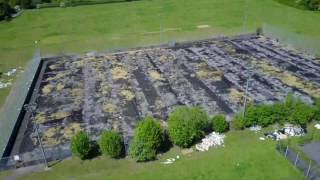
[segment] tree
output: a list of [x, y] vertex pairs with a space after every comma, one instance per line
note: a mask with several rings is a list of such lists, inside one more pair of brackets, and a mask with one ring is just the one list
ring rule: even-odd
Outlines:
[[90, 140], [88, 136], [85, 132], [81, 131], [80, 131], [72, 137], [71, 142], [71, 150], [73, 154], [83, 160], [89, 158], [90, 153], [92, 149], [91, 148], [91, 144]]
[[5, 20], [3, 19], [9, 18], [9, 19], [11, 18], [11, 14], [15, 13], [15, 10], [11, 7], [10, 6], [8, 3], [9, 2], [0, 2], [0, 20]]
[[178, 107], [175, 111], [170, 114], [168, 122], [168, 127], [170, 139], [174, 142], [173, 143], [181, 147], [187, 147], [191, 146], [194, 141], [198, 140], [205, 135], [205, 131], [208, 127], [209, 123], [209, 119], [207, 114], [205, 111], [198, 107], [193, 107], [181, 106], [183, 107]]
[[138, 123], [134, 133], [134, 138], [132, 143], [131, 144], [130, 149], [130, 153], [131, 157], [132, 157], [138, 161], [142, 161], [153, 160], [155, 157], [157, 152], [161, 146], [163, 142], [164, 136], [163, 131], [160, 124], [157, 120], [152, 117], [146, 117], [146, 118], [142, 120]]
[[229, 124], [226, 120], [226, 119], [225, 115], [220, 114], [222, 115], [217, 115], [212, 118], [212, 129], [216, 132], [222, 133], [228, 130], [229, 126]]
[[103, 154], [109, 156], [113, 158], [120, 158], [124, 153], [124, 144], [122, 136], [119, 133], [111, 131], [106, 131], [102, 132], [99, 145], [100, 145], [100, 149]]

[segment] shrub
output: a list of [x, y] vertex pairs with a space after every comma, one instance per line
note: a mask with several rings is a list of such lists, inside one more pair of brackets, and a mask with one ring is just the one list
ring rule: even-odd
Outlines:
[[239, 113], [235, 115], [232, 122], [232, 127], [235, 129], [240, 130], [245, 128], [244, 119], [242, 113]]
[[302, 125], [305, 126], [308, 122], [312, 121], [315, 115], [316, 111], [317, 110], [313, 107], [301, 101], [299, 102], [297, 102], [289, 118], [289, 122]]
[[183, 107], [178, 107], [175, 111], [170, 114], [168, 122], [169, 134], [170, 138], [173, 142], [175, 144], [181, 147], [188, 147], [192, 145], [192, 143], [205, 135], [205, 131], [208, 126], [208, 117], [207, 113], [200, 108], [198, 107], [191, 107], [181, 106]]
[[213, 117], [212, 120], [212, 127], [213, 125], [212, 129], [216, 132], [222, 133], [228, 130], [229, 126], [228, 121], [227, 123], [225, 115], [217, 115]]
[[103, 133], [102, 131], [100, 142], [100, 149], [102, 153], [113, 158], [119, 158], [123, 155], [124, 151], [124, 144], [122, 136], [119, 133], [111, 131], [104, 131]]
[[316, 107], [315, 112], [315, 118], [314, 116], [315, 120], [320, 121], [320, 98], [317, 98], [315, 102], [315, 109]]
[[301, 1], [304, 6], [310, 10], [317, 11], [319, 11], [320, 9], [320, 0], [303, 0]]
[[71, 149], [72, 153], [78, 157], [83, 160], [88, 158], [90, 154], [91, 150], [91, 145], [90, 140], [88, 136], [85, 132], [80, 131], [72, 137], [71, 142]]
[[149, 143], [140, 143], [136, 141], [135, 141], [131, 144], [130, 149], [130, 151], [129, 152], [131, 157], [135, 159], [136, 161], [140, 162], [154, 160], [156, 157], [156, 149], [152, 148]]
[[164, 136], [163, 131], [158, 121], [152, 117], [146, 117], [146, 118], [139, 122], [135, 130], [134, 137], [133, 141], [130, 147], [130, 155], [135, 159], [138, 161], [142, 161], [153, 160], [155, 157], [157, 151], [162, 144]]

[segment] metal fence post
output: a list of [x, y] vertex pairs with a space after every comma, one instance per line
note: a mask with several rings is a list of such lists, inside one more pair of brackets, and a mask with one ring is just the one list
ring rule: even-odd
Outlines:
[[285, 153], [285, 158], [287, 158], [288, 149], [288, 145], [287, 145]]
[[308, 179], [311, 167], [311, 159], [309, 162], [309, 165], [306, 176], [306, 179]]
[[294, 165], [296, 166], [296, 164], [297, 164], [300, 152], [299, 151], [296, 157]]

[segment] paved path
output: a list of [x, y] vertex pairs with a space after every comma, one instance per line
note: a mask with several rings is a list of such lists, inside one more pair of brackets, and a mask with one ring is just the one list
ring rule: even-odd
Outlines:
[[319, 167], [320, 165], [320, 142], [312, 142], [314, 143], [310, 143], [303, 146], [303, 151], [313, 160], [318, 164]]

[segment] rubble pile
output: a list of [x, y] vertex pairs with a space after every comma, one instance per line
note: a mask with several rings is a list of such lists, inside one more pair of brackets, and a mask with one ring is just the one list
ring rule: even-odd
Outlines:
[[265, 133], [265, 136], [268, 138], [270, 138], [277, 141], [283, 139], [287, 139], [288, 137], [299, 136], [303, 136], [305, 134], [305, 130], [299, 126], [287, 125], [285, 127], [279, 130], [275, 130], [274, 132], [270, 133]]
[[252, 126], [248, 129], [251, 131], [252, 131], [256, 132], [261, 131], [262, 127], [257, 125], [253, 125], [255, 126]]
[[196, 149], [199, 151], [208, 151], [210, 147], [223, 146], [224, 142], [225, 135], [220, 134], [215, 132], [212, 132], [212, 133], [208, 135], [204, 138], [203, 137], [202, 142], [196, 145]]
[[317, 124], [314, 126], [315, 128], [320, 130], [320, 124]]

